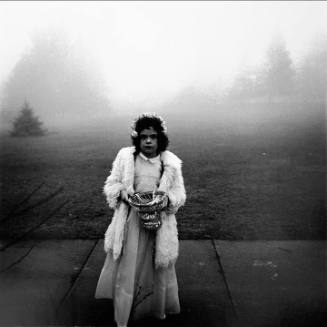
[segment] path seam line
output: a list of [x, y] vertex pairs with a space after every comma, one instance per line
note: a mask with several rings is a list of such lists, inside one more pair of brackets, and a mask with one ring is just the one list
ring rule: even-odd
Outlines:
[[215, 251], [219, 267], [222, 275], [223, 281], [225, 285], [228, 297], [231, 303], [232, 309], [235, 316], [238, 320], [238, 314], [236, 308], [231, 292], [226, 276], [224, 269], [222, 265], [221, 259], [219, 254], [218, 247], [217, 247], [215, 242], [214, 239], [211, 239], [212, 244]]
[[59, 310], [64, 303], [70, 295], [71, 295], [77, 284], [84, 268], [87, 264], [89, 260], [89, 259], [93, 252], [99, 241], [99, 239], [97, 239], [91, 247], [90, 251], [89, 251], [81, 265], [80, 269], [78, 270], [77, 274], [72, 283], [70, 287], [65, 294], [59, 304], [56, 310], [56, 315], [58, 315]]

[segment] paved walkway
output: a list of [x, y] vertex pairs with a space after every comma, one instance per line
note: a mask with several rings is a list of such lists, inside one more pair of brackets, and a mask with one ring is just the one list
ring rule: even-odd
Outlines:
[[[326, 241], [243, 241], [235, 242], [215, 240], [180, 241], [180, 256], [176, 266], [182, 312], [178, 315], [169, 317], [164, 321], [141, 321], [130, 326], [199, 326], [203, 327], [218, 326], [274, 327], [283, 326], [325, 326], [327, 321], [326, 298]], [[102, 240], [28, 240], [9, 246], [0, 252], [0, 326], [21, 325], [109, 326], [116, 326], [113, 322], [113, 309], [111, 300], [94, 300], [95, 287], [105, 258]], [[6, 246], [6, 242], [2, 241], [2, 248]]]

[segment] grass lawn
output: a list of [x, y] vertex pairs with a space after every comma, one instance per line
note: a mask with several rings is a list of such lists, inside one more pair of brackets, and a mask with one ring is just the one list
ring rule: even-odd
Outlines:
[[[279, 108], [270, 115], [260, 116], [257, 120], [249, 119], [221, 119], [209, 117], [190, 119], [187, 124], [179, 118], [169, 117], [168, 124], [171, 143], [169, 148], [183, 160], [183, 172], [188, 199], [185, 207], [181, 208], [177, 216], [181, 239], [209, 238], [230, 239], [320, 239], [325, 237], [326, 199], [326, 172], [325, 115], [324, 108], [318, 108], [315, 115], [293, 118], [294, 108]], [[33, 237], [48, 238], [97, 238], [102, 236], [111, 219], [112, 211], [107, 207], [102, 190], [104, 181], [109, 173], [112, 161], [120, 147], [129, 145], [128, 129], [129, 123], [112, 122], [107, 129], [78, 129], [74, 131], [62, 131], [42, 137], [22, 138], [2, 137], [1, 160], [2, 189], [1, 194], [1, 211], [0, 238], [16, 236], [38, 224], [64, 202], [64, 206], [54, 214], [32, 234]], [[41, 184], [40, 189], [16, 209], [17, 204]], [[57, 191], [53, 197], [35, 207], [32, 205]]]

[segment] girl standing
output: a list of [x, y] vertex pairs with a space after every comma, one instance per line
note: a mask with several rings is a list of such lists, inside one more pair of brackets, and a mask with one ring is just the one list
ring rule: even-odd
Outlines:
[[[105, 234], [104, 243], [104, 249], [107, 254], [98, 282], [94, 298], [113, 298], [115, 320], [118, 326], [127, 326], [129, 319], [137, 319], [147, 316], [153, 316], [163, 320], [167, 314], [179, 313], [180, 311], [175, 265], [178, 255], [178, 234], [175, 214], [181, 206], [185, 203], [186, 197], [181, 167], [181, 160], [171, 152], [166, 149], [169, 142], [165, 123], [159, 115], [146, 113], [136, 119], [132, 127], [132, 138], [133, 146], [122, 148], [118, 153], [113, 163], [111, 172], [105, 182], [104, 191], [109, 207], [114, 208], [114, 214], [111, 222]], [[136, 210], [128, 204], [128, 198], [136, 192], [155, 191], [164, 191], [168, 199], [168, 205], [161, 213], [162, 226], [156, 232], [145, 230], [140, 223]]]

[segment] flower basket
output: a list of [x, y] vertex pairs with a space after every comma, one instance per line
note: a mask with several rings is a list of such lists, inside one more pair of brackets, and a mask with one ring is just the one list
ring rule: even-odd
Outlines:
[[129, 204], [134, 207], [138, 211], [138, 215], [141, 221], [143, 227], [148, 230], [156, 230], [160, 228], [161, 224], [161, 216], [160, 212], [167, 206], [168, 199], [165, 193], [160, 191], [154, 191], [152, 192], [138, 192], [129, 198]]

